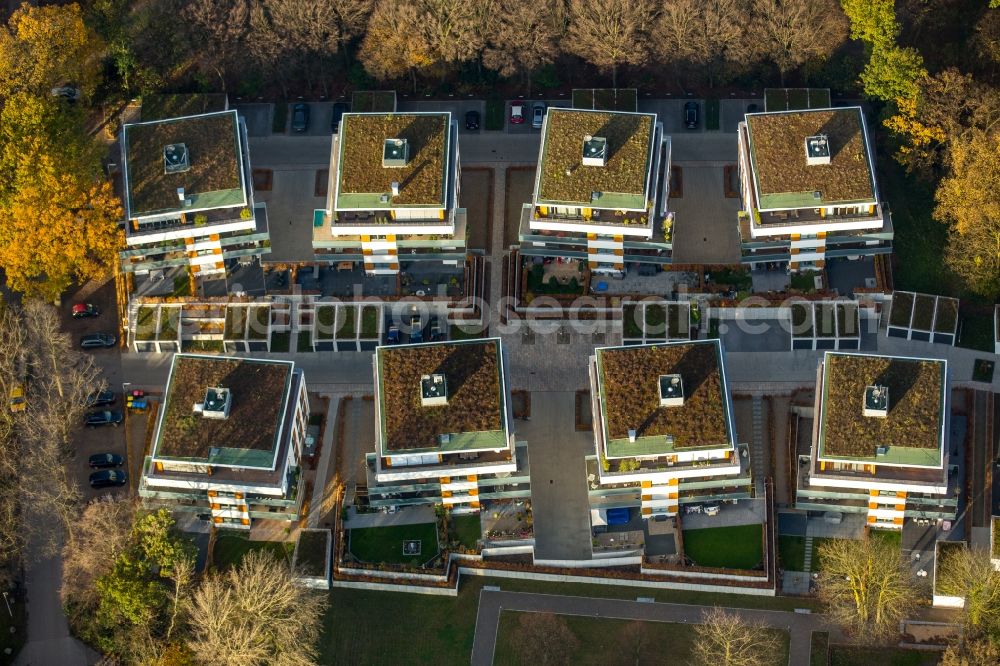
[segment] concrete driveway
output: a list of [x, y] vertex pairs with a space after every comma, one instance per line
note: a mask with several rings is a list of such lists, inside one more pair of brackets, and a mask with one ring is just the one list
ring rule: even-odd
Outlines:
[[682, 196], [668, 200], [668, 210], [675, 213], [673, 248], [674, 263], [685, 264], [728, 264], [739, 263], [741, 256], [738, 223], [739, 198], [725, 198], [724, 166], [682, 166], [681, 170]]
[[273, 104], [269, 103], [242, 103], [235, 106], [240, 116], [243, 117], [246, 123], [248, 136], [253, 137], [258, 136], [263, 137], [272, 135], [272, 124]]
[[[480, 99], [453, 99], [455, 100], [442, 101], [399, 100], [398, 105], [399, 112], [450, 112], [458, 126], [459, 134], [480, 134], [483, 130], [483, 125], [485, 121], [485, 101]], [[480, 130], [466, 130], [465, 113], [473, 110], [478, 111], [480, 115]]]

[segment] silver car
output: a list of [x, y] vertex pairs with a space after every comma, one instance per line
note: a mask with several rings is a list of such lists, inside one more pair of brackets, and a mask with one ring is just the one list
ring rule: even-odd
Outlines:
[[532, 124], [532, 128], [539, 129], [542, 127], [546, 109], [546, 105], [541, 102], [533, 104]]

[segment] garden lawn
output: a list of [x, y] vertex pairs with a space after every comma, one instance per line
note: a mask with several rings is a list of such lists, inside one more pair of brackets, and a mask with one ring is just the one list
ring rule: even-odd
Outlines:
[[786, 570], [795, 571], [804, 571], [805, 547], [805, 537], [783, 535], [779, 535], [778, 539], [779, 555], [779, 562], [781, 567]]
[[[349, 530], [350, 540], [349, 539], [350, 552], [361, 561], [372, 563], [388, 563], [418, 565], [425, 563], [434, 558], [438, 552], [436, 523], [427, 523], [423, 524], [355, 529]], [[407, 556], [403, 555], [403, 545], [405, 540], [421, 540], [421, 551], [419, 555]]]
[[[626, 620], [560, 615], [557, 619], [565, 624], [578, 641], [574, 650], [568, 650], [558, 644], [546, 646], [556, 656], [564, 658], [559, 663], [603, 665], [621, 663], [635, 663], [639, 664], [668, 663], [684, 664], [695, 663], [694, 646], [697, 639], [696, 629], [693, 625], [659, 622]], [[515, 646], [520, 642], [519, 625], [524, 613], [507, 611], [501, 613], [493, 663], [497, 666], [522, 664]], [[784, 648], [783, 653], [775, 663], [787, 663], [788, 634], [782, 632]], [[669, 646], [669, 659], [665, 659], [665, 646]]]
[[828, 661], [829, 632], [813, 631], [811, 636], [810, 666], [827, 666]]
[[744, 525], [742, 526], [696, 529], [683, 531], [684, 554], [700, 566], [739, 569], [752, 569], [761, 563], [763, 554], [762, 525]]
[[294, 547], [294, 542], [258, 541], [252, 541], [245, 536], [222, 534], [216, 538], [212, 553], [213, 565], [218, 569], [226, 569], [238, 565], [245, 555], [251, 551], [260, 550], [269, 552], [277, 558], [289, 561]]
[[[554, 583], [528, 580], [465, 577], [455, 598], [416, 594], [335, 588], [329, 593], [329, 604], [319, 645], [319, 664], [343, 663], [361, 666], [380, 664], [436, 665], [468, 663], [471, 655], [479, 596], [484, 585], [497, 585], [504, 590], [634, 600], [638, 594], [635, 587], [592, 585], [577, 583]], [[719, 594], [650, 588], [642, 590], [642, 594], [663, 603], [681, 603], [790, 611], [799, 607], [819, 610], [819, 605], [810, 599]], [[393, 610], [390, 622], [361, 621], [361, 618], [383, 618], [388, 608]]]
[[463, 515], [452, 516], [450, 523], [450, 539], [457, 539], [464, 548], [474, 549], [482, 535], [482, 527], [479, 513]]

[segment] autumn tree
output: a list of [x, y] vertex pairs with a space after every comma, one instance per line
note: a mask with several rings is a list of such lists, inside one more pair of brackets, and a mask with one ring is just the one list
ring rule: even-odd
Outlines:
[[944, 595], [958, 597], [964, 600], [963, 615], [966, 634], [971, 635], [984, 632], [991, 632], [1000, 627], [1000, 573], [994, 569], [988, 550], [980, 548], [953, 547], [939, 554], [935, 584], [936, 591]]
[[717, 77], [722, 71], [748, 59], [748, 53], [744, 46], [744, 33], [747, 28], [747, 19], [749, 11], [748, 0], [670, 0], [664, 3], [657, 19], [655, 33], [658, 37], [650, 44], [663, 62], [682, 67], [691, 65], [703, 68], [710, 87], [714, 86]]
[[332, 10], [336, 18], [338, 30], [339, 49], [344, 57], [345, 63], [349, 63], [348, 43], [363, 34], [366, 25], [374, 7], [374, 0], [335, 0], [332, 4]]
[[119, 201], [109, 182], [101, 178], [96, 144], [84, 133], [82, 112], [51, 97], [20, 93], [7, 100], [0, 115], [0, 211], [5, 221], [0, 240], [0, 263], [11, 289], [53, 300], [73, 282], [108, 276], [124, 240], [117, 226], [122, 214]]
[[864, 42], [874, 48], [888, 46], [894, 43], [900, 32], [900, 27], [896, 19], [894, 0], [840, 0], [842, 7], [850, 22], [850, 38]]
[[283, 46], [284, 57], [292, 59], [296, 67], [305, 73], [311, 88], [311, 76], [313, 64], [318, 67], [319, 80], [328, 94], [324, 65], [336, 52], [340, 40], [336, 14], [334, 8], [336, 0], [261, 0], [266, 15], [269, 19], [273, 33]]
[[431, 48], [421, 25], [422, 18], [416, 6], [406, 0], [378, 0], [368, 23], [366, 33], [359, 52], [359, 57], [367, 72], [380, 81], [395, 79], [410, 75], [415, 94], [417, 89], [417, 73], [433, 63]]
[[569, 0], [568, 27], [562, 46], [564, 50], [578, 56], [602, 70], [611, 71], [613, 87], [617, 87], [618, 67], [625, 65], [640, 65], [645, 63], [650, 46], [649, 31], [653, 28], [654, 4], [649, 0]]
[[765, 59], [774, 62], [778, 69], [783, 87], [786, 74], [811, 59], [823, 60], [830, 56], [845, 40], [848, 32], [848, 23], [836, 0], [754, 0], [752, 28], [758, 40], [758, 47]]
[[313, 663], [317, 655], [316, 648], [326, 602], [325, 597], [316, 591], [293, 583], [288, 565], [266, 552], [254, 550], [245, 556], [239, 566], [210, 576], [193, 592], [190, 613], [191, 636], [188, 645], [198, 660], [222, 666], [238, 666], [293, 665]]
[[25, 2], [11, 16], [6, 25], [0, 28], [0, 97], [8, 97], [19, 91], [46, 95], [52, 87], [69, 83], [77, 85], [85, 96], [92, 94], [99, 80], [103, 45], [97, 35], [84, 22], [82, 12], [78, 4], [35, 6]]
[[694, 654], [696, 662], [702, 666], [766, 666], [780, 662], [781, 643], [777, 632], [769, 629], [761, 622], [754, 620], [746, 620], [736, 612], [716, 607], [703, 613], [701, 622], [696, 628], [697, 638], [694, 645]]
[[918, 93], [919, 81], [928, 75], [922, 57], [913, 47], [901, 47], [896, 43], [901, 29], [896, 17], [893, 0], [841, 0], [842, 7], [850, 22], [850, 37], [863, 41], [869, 52], [869, 59], [860, 78], [865, 94], [873, 98], [888, 102], [913, 99]]
[[420, 23], [429, 54], [441, 76], [442, 80], [451, 68], [458, 64], [471, 61], [478, 55], [483, 46], [482, 34], [477, 29], [481, 17], [476, 10], [476, 4], [465, 0], [416, 0]]
[[225, 93], [227, 77], [231, 67], [238, 66], [245, 44], [246, 36], [250, 28], [250, 11], [251, 5], [249, 0], [191, 0], [184, 9], [184, 13], [199, 44], [196, 55], [199, 67], [215, 74], [218, 78]]
[[540, 664], [544, 666], [568, 665], [572, 663], [573, 654], [580, 648], [580, 641], [570, 629], [563, 617], [550, 612], [541, 612], [537, 613], [519, 613], [517, 617], [517, 632], [518, 640], [513, 649], [523, 664]]
[[818, 553], [822, 565], [818, 582], [821, 598], [826, 602], [830, 618], [863, 642], [875, 642], [893, 636], [898, 630], [898, 623], [913, 609], [917, 599], [916, 586], [909, 568], [903, 560], [897, 544], [874, 536], [860, 540], [836, 539], [820, 544]]
[[113, 496], [105, 496], [88, 503], [79, 518], [70, 524], [62, 553], [63, 559], [62, 583], [59, 596], [67, 607], [91, 609], [99, 601], [95, 587], [97, 579], [107, 574], [116, 559], [129, 545], [131, 525], [135, 516], [136, 504], [129, 498], [117, 498]]
[[535, 4], [526, 3], [519, 0], [499, 0], [493, 15], [494, 21], [483, 56], [484, 64], [504, 77], [521, 76], [527, 88], [527, 95], [531, 95], [531, 79], [535, 70], [542, 66], [553, 62], [559, 51], [557, 42], [560, 36], [556, 29], [556, 18], [552, 6], [559, 0], [548, 0]]

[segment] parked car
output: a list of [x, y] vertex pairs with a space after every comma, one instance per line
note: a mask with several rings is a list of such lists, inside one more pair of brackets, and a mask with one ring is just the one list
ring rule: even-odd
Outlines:
[[87, 427], [96, 427], [108, 425], [112, 425], [116, 427], [123, 421], [123, 412], [115, 410], [97, 410], [89, 413], [86, 418], [85, 423]]
[[18, 383], [11, 388], [9, 396], [9, 408], [12, 413], [16, 413], [25, 411], [27, 407], [26, 394], [24, 384]]
[[94, 488], [119, 487], [127, 484], [127, 475], [125, 471], [119, 470], [103, 470], [92, 473], [89, 478], [90, 487]]
[[699, 122], [699, 103], [692, 101], [688, 101], [684, 107], [684, 121], [686, 129], [697, 129]]
[[428, 340], [432, 342], [443, 340], [443, 336], [440, 323], [440, 318], [435, 317], [430, 320]]
[[103, 332], [88, 334], [81, 337], [80, 344], [81, 348], [85, 349], [100, 348], [107, 348], [114, 347], [117, 342], [117, 336], [114, 334]]
[[541, 102], [533, 104], [532, 125], [533, 129], [541, 129], [545, 117], [546, 105]]
[[759, 108], [757, 103], [751, 103], [747, 105], [746, 113], [754, 113], [758, 112]]
[[294, 132], [299, 133], [307, 132], [309, 126], [310, 114], [309, 105], [304, 103], [295, 103], [292, 108], [292, 116], [291, 127]]
[[337, 102], [332, 105], [331, 126], [331, 131], [336, 134], [339, 130], [339, 126], [344, 113], [349, 112], [349, 104], [342, 102]]
[[512, 102], [511, 106], [510, 123], [515, 125], [524, 123], [525, 119], [524, 115], [525, 109], [524, 104], [519, 102]]
[[476, 110], [470, 110], [465, 115], [466, 129], [472, 131], [478, 130], [480, 126], [480, 113]]
[[423, 342], [423, 333], [420, 315], [411, 315], [409, 323], [410, 327], [409, 341], [412, 343], [419, 343]]
[[113, 405], [116, 401], [116, 395], [112, 390], [95, 391], [88, 396], [86, 404], [87, 407], [103, 407]]
[[100, 315], [100, 310], [94, 305], [90, 303], [78, 303], [72, 306], [72, 315], [75, 319], [95, 317]]
[[80, 90], [74, 86], [70, 85], [64, 85], [51, 88], [50, 93], [53, 97], [61, 98], [72, 104], [79, 100], [80, 96]]
[[400, 332], [398, 326], [394, 325], [391, 325], [387, 333], [387, 344], [391, 345], [400, 343]]
[[119, 455], [111, 453], [98, 453], [90, 456], [88, 461], [89, 467], [96, 469], [100, 469], [120, 467], [124, 464], [124, 458]]

